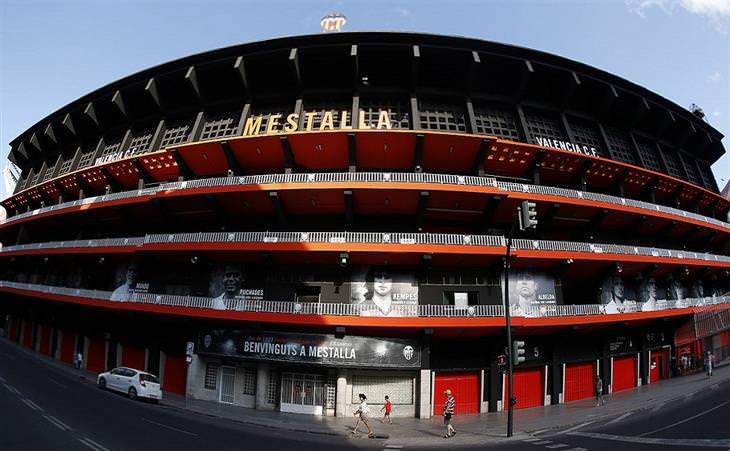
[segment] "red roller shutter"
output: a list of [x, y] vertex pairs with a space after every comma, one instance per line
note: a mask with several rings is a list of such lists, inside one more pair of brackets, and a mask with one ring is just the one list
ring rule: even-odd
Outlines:
[[123, 345], [122, 354], [122, 364], [123, 366], [140, 370], [145, 370], [145, 349], [136, 347]]
[[636, 387], [636, 357], [632, 355], [631, 356], [615, 357], [613, 360], [613, 378], [612, 391], [615, 392]]
[[478, 373], [436, 373], [434, 387], [434, 398], [433, 415], [441, 415], [443, 412], [443, 406], [445, 399], [443, 394], [445, 390], [450, 389], [456, 401], [455, 415], [462, 414], [479, 413], [479, 377]]
[[567, 402], [587, 398], [594, 396], [594, 378], [596, 373], [595, 366], [595, 362], [582, 362], [580, 363], [574, 363], [566, 364], [565, 369], [565, 382], [563, 390], [564, 396], [564, 401]]
[[99, 373], [103, 372], [105, 367], [105, 341], [101, 339], [95, 339], [89, 339], [88, 356], [86, 357], [87, 363], [87, 369], [94, 372]]
[[166, 355], [164, 367], [164, 371], [163, 390], [166, 391], [184, 395], [186, 391], [186, 387], [187, 367], [184, 356]]
[[65, 330], [60, 334], [62, 334], [61, 343], [61, 360], [70, 364], [73, 363], [73, 354], [75, 350], [75, 341], [76, 337], [74, 333]]
[[23, 346], [30, 347], [32, 343], [32, 334], [33, 326], [31, 322], [27, 321], [24, 322], [23, 340], [22, 342]]
[[14, 318], [10, 319], [9, 333], [9, 337], [11, 341], [13, 341], [17, 342], [18, 326], [18, 319]]
[[47, 325], [39, 326], [41, 329], [40, 337], [39, 352], [46, 355], [50, 355], [50, 345], [51, 327]]
[[[514, 395], [517, 400], [516, 409], [534, 407], [543, 405], [544, 381], [542, 366], [537, 368], [525, 368], [515, 370], [513, 374], [514, 382]], [[506, 378], [503, 397], [503, 406], [507, 407], [508, 388], [509, 390], [508, 381]]]

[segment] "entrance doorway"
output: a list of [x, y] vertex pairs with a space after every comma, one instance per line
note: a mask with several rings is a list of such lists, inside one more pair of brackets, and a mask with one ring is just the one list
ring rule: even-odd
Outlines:
[[323, 377], [319, 375], [296, 373], [282, 373], [281, 386], [281, 411], [286, 412], [316, 415], [323, 415], [324, 382]]
[[650, 351], [649, 370], [649, 382], [653, 383], [668, 377], [669, 351], [667, 350], [656, 350]]
[[235, 397], [235, 375], [236, 371], [234, 367], [222, 366], [221, 379], [220, 397], [219, 399], [221, 403], [233, 404]]

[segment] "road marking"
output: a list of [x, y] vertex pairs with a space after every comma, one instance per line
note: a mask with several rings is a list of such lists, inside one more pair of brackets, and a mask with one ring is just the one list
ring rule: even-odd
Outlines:
[[6, 383], [4, 384], [3, 384], [8, 390], [17, 395], [18, 395], [22, 394], [14, 387]]
[[616, 423], [623, 420], [624, 419], [633, 414], [633, 412], [628, 412], [606, 423], [607, 424], [611, 424]]
[[656, 412], [662, 409], [665, 405], [664, 401], [652, 409], [651, 412]]
[[109, 449], [88, 438], [79, 438], [78, 440], [82, 443], [90, 448], [95, 450], [96, 451], [110, 451]]
[[550, 428], [545, 428], [547, 429], [542, 429], [535, 431], [531, 432], [533, 433], [531, 434], [538, 435], [542, 433], [550, 430]]
[[404, 449], [404, 446], [402, 445], [386, 445], [383, 449], [383, 451], [392, 450], [400, 450]]
[[577, 430], [586, 426], [590, 424], [594, 423], [594, 421], [589, 421], [573, 427], [560, 432], [563, 434]]
[[572, 448], [567, 450], [562, 450], [565, 451], [589, 451], [585, 448], [577, 447], [576, 448]]
[[537, 438], [533, 437], [531, 438], [523, 439], [523, 441], [528, 442], [534, 442], [542, 440], [541, 438]]
[[71, 429], [70, 426], [67, 425], [57, 418], [53, 416], [49, 415], [43, 415], [44, 418], [63, 431], [67, 431]]
[[7, 381], [2, 377], [0, 375], [0, 382], [4, 383]]
[[[685, 419], [655, 430], [641, 434], [640, 433], [639, 437], [643, 437], [665, 430], [692, 420], [713, 411], [718, 409], [730, 403], [730, 400], [725, 402], [710, 409], [704, 411]], [[728, 442], [730, 443], [730, 439]]]
[[193, 433], [183, 430], [167, 425], [160, 423], [144, 418], [142, 418], [142, 420], [147, 422], [153, 424], [178, 432], [192, 436], [197, 436], [198, 434]]
[[690, 400], [693, 398], [694, 394], [695, 393], [690, 393], [686, 395], [685, 394], [684, 399], [685, 401]]
[[538, 442], [534, 442], [531, 444], [538, 445], [545, 445], [553, 443], [552, 441], [547, 440], [543, 440]]
[[32, 401], [28, 399], [24, 398], [23, 398], [20, 400], [32, 409], [35, 410], [42, 412], [45, 410]]
[[725, 448], [730, 447], [730, 439], [671, 439], [625, 436], [598, 433], [582, 432], [571, 432], [570, 435], [597, 439], [646, 444], [679, 446], [690, 447], [702, 447]]
[[552, 445], [550, 446], [546, 446], [546, 448], [551, 449], [555, 449], [567, 447], [570, 445], [560, 443], [558, 444]]
[[65, 385], [58, 382], [52, 378], [50, 377], [47, 378], [53, 383], [63, 388], [67, 388], [69, 387]]
[[719, 384], [714, 384], [709, 387], [710, 390], [714, 390], [718, 388], [719, 388]]

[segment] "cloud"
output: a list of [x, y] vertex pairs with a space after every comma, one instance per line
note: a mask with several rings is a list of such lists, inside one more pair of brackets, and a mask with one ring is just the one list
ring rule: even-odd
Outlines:
[[626, 4], [630, 11], [638, 15], [643, 18], [647, 18], [647, 12], [655, 7], [662, 10], [666, 14], [672, 14], [678, 7], [689, 13], [698, 15], [704, 17], [709, 20], [717, 31], [723, 34], [727, 34], [730, 23], [730, 0], [625, 0]]
[[391, 10], [402, 17], [406, 17], [410, 16], [411, 12], [410, 10], [404, 7], [397, 6], [399, 7], [395, 7]]
[[707, 80], [711, 82], [717, 82], [722, 80], [723, 78], [722, 73], [718, 71], [715, 71], [707, 77]]
[[715, 118], [718, 118], [723, 115], [722, 114], [721, 112], [722, 111], [716, 110], [712, 112], [712, 116]]

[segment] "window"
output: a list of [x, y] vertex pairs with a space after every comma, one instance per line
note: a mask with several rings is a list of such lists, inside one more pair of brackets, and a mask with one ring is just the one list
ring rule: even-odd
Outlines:
[[188, 141], [190, 136], [190, 125], [184, 125], [176, 127], [165, 130], [161, 144], [161, 148], [165, 148], [177, 144], [184, 143]]
[[93, 158], [96, 152], [92, 150], [92, 151], [85, 153], [81, 155], [77, 169], [86, 168], [84, 167], [90, 166], [93, 162]]
[[714, 179], [710, 169], [708, 165], [703, 162], [698, 160], [699, 171], [704, 183], [705, 187], [711, 190], [716, 190]]
[[219, 366], [220, 365], [208, 363], [206, 366], [204, 386], [207, 389], [215, 390], [217, 385], [217, 378]]
[[245, 395], [256, 395], [256, 387], [257, 369], [252, 367], [242, 367], [243, 375], [243, 388], [242, 393]]
[[114, 153], [119, 151], [121, 144], [121, 142], [116, 142], [116, 143], [105, 146], [100, 157], [101, 158], [103, 158]]
[[295, 288], [296, 298], [297, 302], [319, 302], [320, 296], [321, 286], [304, 286], [298, 286]]
[[360, 108], [362, 110], [363, 120], [366, 124], [377, 125], [380, 110], [388, 112], [392, 128], [397, 129], [410, 129], [410, 110], [407, 104], [403, 102], [399, 102], [394, 99], [369, 99], [365, 100], [361, 99]]
[[238, 123], [236, 113], [227, 113], [219, 116], [205, 122], [200, 140], [214, 139], [222, 137], [236, 135], [238, 131]]
[[46, 181], [50, 179], [55, 169], [56, 165], [53, 166], [46, 169], [43, 179], [43, 181]]
[[616, 160], [628, 163], [635, 164], [635, 158], [628, 137], [624, 131], [614, 127], [606, 127], [605, 129], [608, 147], [614, 160]]
[[519, 140], [519, 135], [513, 113], [505, 109], [493, 108], [477, 104], [474, 104], [474, 111], [476, 127], [475, 133], [495, 136], [506, 139], [515, 141]]
[[697, 185], [702, 185], [702, 181], [700, 180], [700, 176], [696, 168], [695, 162], [694, 158], [691, 157], [685, 154], [681, 156], [682, 160], [683, 160], [687, 175], [687, 179], [688, 181]]
[[277, 404], [279, 392], [279, 382], [278, 373], [271, 371], [269, 377], [267, 393], [267, 402], [270, 404]]
[[457, 308], [466, 308], [470, 305], [479, 305], [479, 292], [463, 292], [465, 291], [453, 292], [446, 291], [443, 293], [444, 299], [444, 304], [449, 305], [453, 305]]
[[588, 122], [570, 119], [569, 122], [570, 129], [572, 130], [575, 143], [595, 148], [600, 156], [606, 156], [602, 148], [603, 146], [601, 142], [600, 133], [597, 126]]
[[372, 403], [380, 403], [384, 402], [384, 397], [387, 395], [393, 404], [404, 405], [413, 404], [413, 377], [402, 375], [353, 375], [352, 404], [359, 404], [358, 393], [365, 393]]
[[73, 157], [69, 159], [62, 162], [59, 174], [59, 175], [68, 173], [70, 170], [74, 158]]
[[637, 148], [643, 161], [647, 168], [659, 172], [664, 172], [655, 144], [642, 139], [637, 139]]
[[675, 177], [679, 177], [683, 178], [683, 171], [681, 170], [679, 161], [677, 156], [675, 152], [667, 148], [663, 148], [662, 152], [667, 165], [667, 169], [669, 174]]
[[560, 122], [556, 116], [551, 116], [526, 110], [524, 114], [528, 133], [528, 140], [533, 143], [537, 142], [535, 138], [538, 137], [561, 140], [565, 140]]
[[464, 109], [457, 105], [422, 101], [420, 108], [420, 114], [421, 128], [429, 130], [454, 131], [466, 132], [466, 126]]
[[351, 116], [352, 103], [335, 99], [324, 99], [317, 101], [313, 101], [305, 100], [301, 117], [301, 131], [307, 130], [307, 122], [306, 113], [317, 113], [311, 120], [311, 130], [319, 130], [322, 123], [324, 112], [334, 110], [333, 116], [335, 128], [339, 127], [341, 111], [348, 111], [347, 125], [352, 125]]
[[159, 381], [157, 377], [151, 374], [145, 373], [140, 373], [140, 379], [148, 382], [155, 383], [159, 383]]
[[152, 140], [153, 134], [149, 132], [145, 133], [141, 134], [141, 135], [134, 137], [131, 141], [129, 149], [129, 155], [135, 155], [145, 153], [150, 150], [149, 148]]

